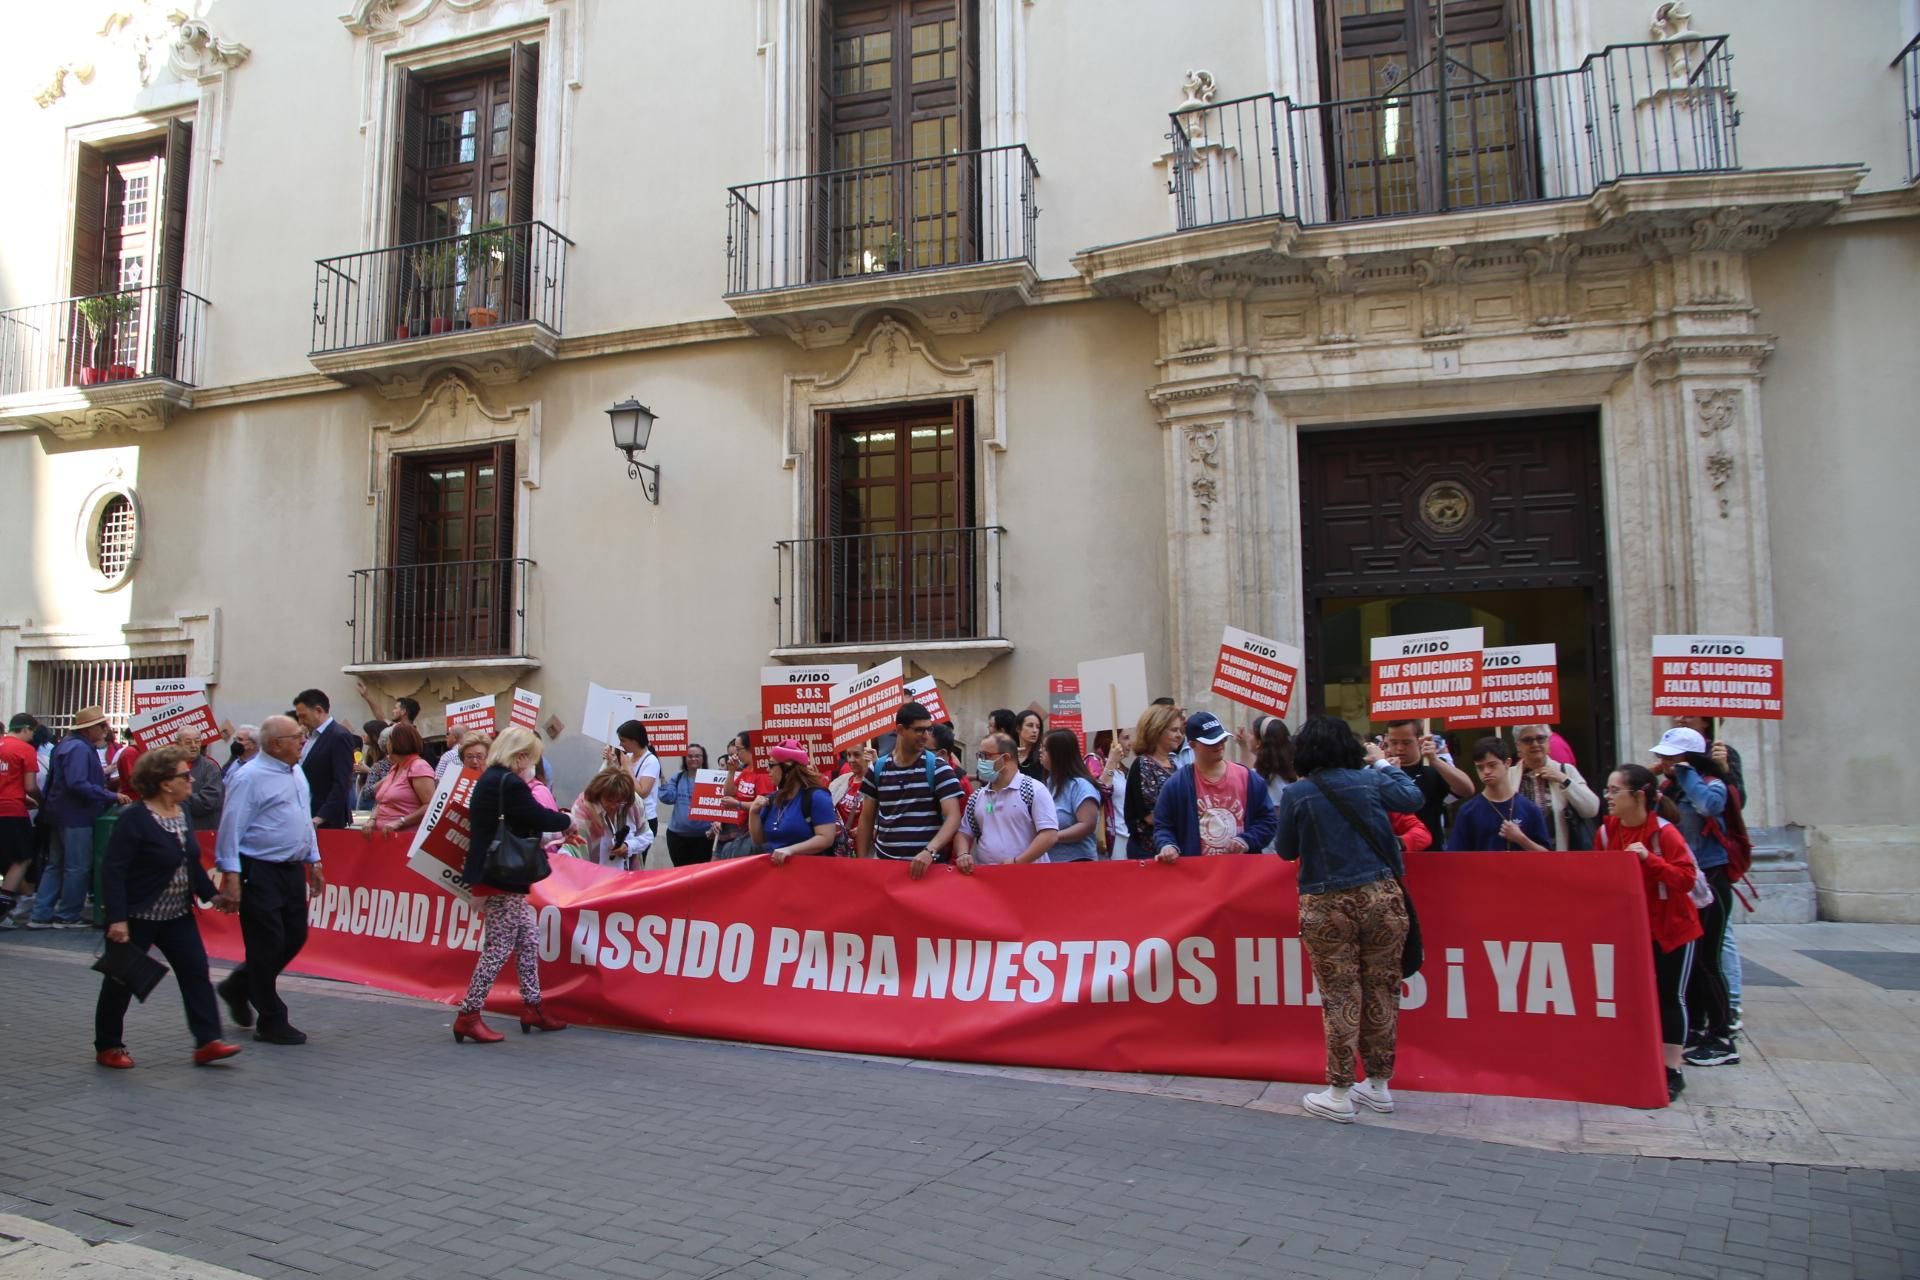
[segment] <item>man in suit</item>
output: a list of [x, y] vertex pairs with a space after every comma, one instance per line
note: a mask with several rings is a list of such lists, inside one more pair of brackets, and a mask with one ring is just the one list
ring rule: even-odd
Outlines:
[[308, 689], [298, 694], [294, 702], [294, 716], [309, 734], [300, 754], [300, 766], [310, 787], [313, 822], [321, 829], [343, 829], [350, 823], [354, 790], [355, 736], [331, 717], [329, 697], [319, 689]]

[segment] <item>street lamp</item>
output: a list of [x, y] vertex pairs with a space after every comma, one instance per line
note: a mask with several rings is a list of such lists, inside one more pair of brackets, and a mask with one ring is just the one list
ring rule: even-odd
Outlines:
[[[647, 448], [656, 417], [650, 409], [630, 396], [607, 410], [615, 446], [626, 455], [629, 479], [641, 479], [644, 496], [656, 506], [659, 502], [660, 466], [640, 463], [634, 456]], [[646, 476], [650, 476], [652, 483], [648, 484]]]

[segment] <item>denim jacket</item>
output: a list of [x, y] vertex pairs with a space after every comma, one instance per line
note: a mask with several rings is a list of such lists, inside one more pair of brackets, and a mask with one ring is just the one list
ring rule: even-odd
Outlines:
[[[1394, 875], [1396, 866], [1402, 865], [1399, 841], [1391, 829], [1388, 810], [1415, 814], [1426, 801], [1418, 786], [1397, 766], [1380, 769], [1325, 769], [1318, 775], [1374, 834], [1371, 842], [1353, 827], [1309, 778], [1286, 785], [1280, 796], [1275, 850], [1284, 858], [1299, 861], [1298, 887], [1301, 894], [1314, 894], [1359, 887]], [[1394, 867], [1383, 862], [1375, 847], [1394, 850]]]

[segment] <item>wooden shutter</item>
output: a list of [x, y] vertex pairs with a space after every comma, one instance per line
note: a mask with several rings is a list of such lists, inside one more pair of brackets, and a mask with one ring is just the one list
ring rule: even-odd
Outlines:
[[[813, 0], [807, 63], [811, 107], [809, 147], [812, 174], [823, 175], [834, 169], [833, 142], [832, 46], [834, 22], [831, 0]], [[807, 228], [803, 242], [809, 246], [805, 265], [791, 262], [781, 264], [780, 277], [793, 273], [784, 283], [796, 284], [833, 278], [832, 223], [832, 184], [827, 178], [817, 177], [804, 184], [806, 191], [804, 208], [796, 201], [781, 211], [782, 217], [805, 217]]]
[[[514, 621], [517, 611], [514, 523], [517, 486], [515, 475], [515, 444], [509, 440], [495, 444], [493, 454], [495, 510], [495, 544], [492, 553], [500, 563], [479, 569], [490, 578], [491, 590], [486, 598], [488, 612], [481, 621], [487, 629], [494, 653], [521, 652], [514, 644]], [[484, 548], [476, 547], [472, 551], [476, 559], [486, 553]]]
[[790, 641], [828, 643], [839, 639], [847, 620], [846, 592], [848, 579], [848, 545], [839, 540], [846, 534], [839, 456], [831, 412], [820, 410], [815, 414], [814, 467], [817, 497], [813, 541], [799, 543], [792, 571], [794, 594], [808, 589], [812, 596], [811, 621], [806, 634], [790, 637]]
[[427, 88], [416, 74], [403, 69], [398, 74], [398, 97], [400, 104], [399, 132], [396, 141], [396, 174], [391, 242], [395, 245], [411, 244], [423, 238], [427, 137]]
[[[495, 480], [495, 545], [490, 554], [502, 560], [516, 557], [514, 531], [516, 485], [515, 472], [515, 444], [509, 440], [495, 445], [493, 461]], [[485, 548], [475, 547], [473, 553], [477, 559], [485, 553]]]
[[396, 566], [418, 564], [419, 496], [416, 476], [406, 454], [394, 454], [390, 464], [389, 497], [389, 563]]
[[102, 278], [101, 261], [103, 252], [107, 165], [103, 152], [82, 144], [78, 149], [74, 218], [73, 255], [70, 280], [71, 293], [75, 296], [86, 296], [100, 291]]
[[530, 222], [533, 217], [533, 191], [537, 126], [537, 104], [539, 69], [539, 45], [515, 43], [511, 50], [509, 91], [511, 142], [511, 167], [507, 205], [507, 221], [511, 224]]
[[[957, 0], [957, 31], [959, 66], [957, 105], [960, 121], [960, 146], [962, 150], [976, 150], [981, 146], [978, 113], [978, 27], [974, 0]], [[995, 141], [1000, 145], [1007, 145], [1020, 139], [999, 138]]]
[[181, 320], [185, 307], [181, 294], [184, 260], [192, 130], [190, 125], [177, 119], [168, 121], [161, 185], [160, 238], [156, 269], [150, 281], [157, 287], [153, 295], [150, 371], [164, 378], [178, 378], [182, 369], [181, 346], [193, 336], [183, 331]]

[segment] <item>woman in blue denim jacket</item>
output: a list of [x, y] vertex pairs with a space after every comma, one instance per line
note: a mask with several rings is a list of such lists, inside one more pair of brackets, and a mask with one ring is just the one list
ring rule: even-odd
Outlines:
[[[1343, 719], [1324, 715], [1309, 720], [1295, 740], [1295, 765], [1302, 777], [1281, 791], [1274, 848], [1282, 857], [1299, 863], [1299, 928], [1321, 993], [1329, 1088], [1302, 1099], [1308, 1112], [1344, 1124], [1356, 1119], [1356, 1101], [1382, 1113], [1395, 1109], [1388, 1085], [1394, 1064], [1402, 952], [1410, 926], [1406, 902], [1396, 878], [1401, 864], [1400, 844], [1391, 827], [1388, 811], [1417, 812], [1426, 799], [1416, 784], [1374, 748], [1364, 748]], [[1355, 1084], [1355, 1053], [1363, 1060], [1367, 1078]]]

